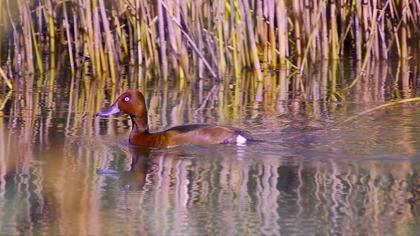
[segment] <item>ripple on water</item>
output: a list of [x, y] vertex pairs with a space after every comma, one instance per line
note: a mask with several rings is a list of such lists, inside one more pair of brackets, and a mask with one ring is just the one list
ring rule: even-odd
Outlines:
[[[104, 119], [93, 117], [96, 108], [104, 105], [88, 99], [85, 91], [73, 101], [66, 101], [66, 96], [43, 95], [36, 99], [16, 95], [26, 102], [10, 101], [1, 115], [0, 151], [0, 235], [22, 234], [141, 235], [294, 235], [362, 234], [371, 235], [395, 234], [414, 235], [420, 232], [418, 218], [419, 212], [420, 134], [420, 111], [414, 106], [395, 107], [364, 115], [345, 123], [338, 122], [375, 105], [363, 106], [359, 103], [330, 104], [332, 108], [316, 103], [310, 104], [285, 102], [282, 112], [247, 103], [234, 114], [228, 108], [208, 107], [197, 116], [190, 114], [197, 109], [192, 102], [190, 107], [181, 102], [175, 92], [169, 92], [169, 98], [155, 97], [151, 113], [153, 130], [160, 130], [171, 125], [204, 121], [233, 125], [250, 131], [264, 142], [250, 142], [243, 146], [231, 145], [190, 145], [165, 149], [140, 149], [128, 144], [127, 139], [131, 124], [127, 117]], [[147, 100], [154, 95], [150, 89]], [[188, 109], [178, 109], [182, 103]]]

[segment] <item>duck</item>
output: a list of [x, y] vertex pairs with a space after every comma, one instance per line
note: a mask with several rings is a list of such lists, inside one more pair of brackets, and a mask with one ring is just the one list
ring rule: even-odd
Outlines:
[[130, 118], [132, 122], [132, 128], [129, 137], [129, 143], [135, 145], [147, 147], [151, 147], [160, 148], [191, 144], [196, 145], [231, 144], [240, 144], [242, 145], [253, 139], [248, 131], [226, 126], [206, 124], [191, 124], [176, 126], [160, 132], [149, 132], [147, 109], [144, 96], [138, 89], [129, 89], [121, 94], [111, 106], [102, 109], [95, 115], [102, 117], [108, 117], [112, 115], [116, 115], [127, 114]]

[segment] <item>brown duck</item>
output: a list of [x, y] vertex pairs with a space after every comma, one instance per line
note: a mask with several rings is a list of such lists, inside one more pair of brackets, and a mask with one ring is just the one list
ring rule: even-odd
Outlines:
[[129, 141], [131, 144], [149, 147], [166, 147], [189, 144], [219, 144], [238, 143], [242, 144], [252, 139], [251, 138], [248, 132], [233, 128], [223, 126], [203, 124], [192, 124], [173, 127], [167, 130], [161, 132], [149, 133], [147, 110], [144, 97], [142, 93], [135, 89], [129, 89], [118, 97], [112, 106], [97, 113], [98, 116], [106, 117], [115, 114], [128, 114], [132, 121], [132, 129], [129, 137]]

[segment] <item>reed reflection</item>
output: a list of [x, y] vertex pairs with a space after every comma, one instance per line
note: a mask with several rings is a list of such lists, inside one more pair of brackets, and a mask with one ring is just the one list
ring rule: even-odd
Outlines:
[[[418, 166], [402, 163], [410, 169], [400, 173], [401, 164], [386, 163], [378, 168], [381, 162], [373, 161], [350, 165], [345, 161], [333, 161], [308, 163], [300, 158], [283, 158], [279, 156], [250, 157], [245, 154], [244, 159], [237, 158], [233, 153], [241, 151], [234, 148], [211, 148], [205, 147], [197, 148], [189, 147], [170, 150], [145, 152], [131, 149], [132, 161], [129, 171], [120, 171], [118, 183], [120, 194], [114, 195], [116, 202], [124, 202], [124, 205], [115, 205], [113, 212], [123, 212], [135, 218], [138, 223], [143, 222], [150, 231], [159, 234], [170, 233], [205, 233], [216, 234], [226, 232], [241, 232], [270, 234], [283, 233], [302, 233], [315, 232], [323, 234], [338, 232], [350, 233], [355, 231], [367, 233], [382, 234], [392, 231], [394, 226], [384, 227], [382, 221], [387, 220], [390, 225], [395, 217], [398, 223], [410, 228], [410, 221], [415, 219], [414, 211], [419, 187], [415, 175], [419, 171]], [[161, 223], [148, 222], [148, 219], [162, 219]], [[320, 227], [319, 222], [329, 227]], [[199, 152], [202, 156], [196, 157]]]
[[[139, 81], [138, 77], [129, 75], [125, 83], [118, 86], [111, 86], [75, 77], [66, 84], [55, 83], [52, 88], [36, 87], [23, 87], [12, 94], [1, 93], [0, 100], [3, 108], [0, 118], [0, 234], [12, 235], [21, 234], [151, 234], [155, 235], [170, 234], [353, 234], [414, 234], [418, 232], [419, 170], [418, 112], [415, 104], [380, 111], [341, 126], [336, 124], [352, 115], [393, 98], [417, 95], [418, 69], [412, 69], [414, 75], [389, 65], [373, 63], [367, 67], [367, 74], [379, 77], [372, 80], [363, 77], [346, 96], [342, 87], [349, 82], [340, 64], [333, 66], [325, 63], [312, 70], [312, 77], [289, 78], [289, 71], [281, 70], [261, 84], [251, 77], [236, 79], [214, 87], [204, 84], [201, 88], [180, 89], [179, 85], [155, 85], [147, 80]], [[157, 130], [184, 123], [224, 123], [251, 130], [257, 136], [268, 141], [240, 147], [227, 145], [217, 146], [188, 146], [162, 150], [144, 149], [128, 146], [126, 140], [130, 125], [125, 118], [101, 120], [92, 115], [128, 87], [140, 87], [146, 97], [150, 113], [151, 129]], [[339, 92], [346, 97], [348, 103], [342, 102]]]

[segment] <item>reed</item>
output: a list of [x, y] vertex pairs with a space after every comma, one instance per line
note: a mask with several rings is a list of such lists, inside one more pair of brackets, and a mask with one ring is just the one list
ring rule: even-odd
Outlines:
[[[223, 79], [230, 74], [238, 78], [242, 69], [251, 69], [255, 73], [257, 81], [264, 82], [264, 72], [282, 67], [294, 70], [294, 65], [303, 73], [307, 64], [326, 59], [339, 59], [343, 56], [354, 55], [355, 60], [386, 59], [392, 57], [412, 59], [420, 33], [420, 6], [417, 1], [400, 0], [334, 1], [313, 0], [281, 1], [265, 0], [220, 0], [216, 1], [170, 0], [147, 1], [133, 0], [108, 1], [100, 0], [26, 0], [14, 2], [7, 0], [1, 0], [0, 18], [1, 45], [0, 64], [6, 76], [15, 80], [22, 76], [22, 71], [29, 73], [43, 73], [48, 68], [56, 68], [57, 56], [65, 52], [68, 67], [74, 74], [77, 69], [84, 68], [85, 72], [100, 80], [109, 79], [111, 83], [118, 83], [126, 65], [135, 65], [141, 70], [151, 71], [162, 80], [173, 79], [190, 83], [208, 77]], [[44, 59], [42, 55], [49, 55], [49, 61]]]
[[13, 85], [11, 81], [6, 75], [4, 71], [0, 68], [0, 76], [4, 81], [9, 88], [12, 89], [13, 89]]

